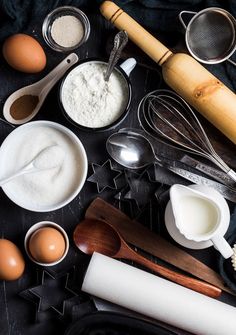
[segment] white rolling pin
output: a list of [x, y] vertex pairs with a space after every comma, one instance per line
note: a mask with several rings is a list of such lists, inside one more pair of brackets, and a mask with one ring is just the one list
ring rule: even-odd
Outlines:
[[190, 332], [197, 335], [232, 335], [236, 334], [236, 308], [198, 293], [136, 268], [98, 253], [94, 253], [89, 264], [82, 286], [82, 291], [150, 317], [167, 323]]

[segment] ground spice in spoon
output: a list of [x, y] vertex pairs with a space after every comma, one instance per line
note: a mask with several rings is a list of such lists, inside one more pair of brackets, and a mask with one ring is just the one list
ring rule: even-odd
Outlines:
[[10, 108], [10, 114], [14, 120], [21, 120], [31, 115], [37, 105], [39, 101], [39, 100], [38, 96], [30, 95], [23, 95], [14, 101]]

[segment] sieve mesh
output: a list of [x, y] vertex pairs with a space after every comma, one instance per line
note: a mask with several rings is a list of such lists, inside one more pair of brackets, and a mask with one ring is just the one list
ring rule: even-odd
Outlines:
[[203, 61], [216, 61], [225, 58], [233, 51], [235, 44], [235, 27], [229, 17], [221, 12], [213, 11], [208, 11], [200, 14], [195, 17], [189, 26], [187, 30], [187, 35], [186, 35], [188, 46], [191, 51], [195, 56]]

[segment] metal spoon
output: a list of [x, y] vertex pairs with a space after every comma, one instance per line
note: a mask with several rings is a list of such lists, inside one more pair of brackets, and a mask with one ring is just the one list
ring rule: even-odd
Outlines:
[[135, 169], [139, 169], [151, 164], [155, 161], [162, 165], [161, 161], [155, 154], [152, 145], [146, 137], [139, 133], [129, 131], [125, 132], [121, 131], [113, 134], [107, 139], [106, 146], [108, 152], [113, 159], [121, 165], [127, 168]]
[[83, 252], [90, 255], [94, 252], [98, 252], [107, 256], [114, 258], [121, 258], [131, 260], [147, 268], [172, 281], [186, 287], [206, 295], [213, 297], [218, 297], [221, 293], [220, 289], [212, 285], [176, 272], [158, 264], [152, 262], [139, 254], [129, 247], [117, 230], [106, 222], [92, 219], [85, 219], [77, 225], [73, 235], [74, 242], [79, 249]]
[[[29, 121], [37, 114], [41, 107], [48, 94], [51, 89], [55, 84], [64, 74], [70, 67], [78, 61], [78, 56], [74, 53], [69, 55], [60, 63], [46, 76], [39, 81], [31, 85], [26, 86], [21, 88], [10, 95], [5, 102], [3, 108], [3, 114], [5, 119], [9, 122], [13, 124], [18, 125], [25, 123]], [[37, 96], [39, 100], [35, 107], [32, 111], [28, 116], [21, 119], [14, 119], [10, 112], [10, 109], [14, 101], [25, 95]]]
[[151, 143], [145, 136], [140, 133], [133, 131], [125, 131], [122, 130], [117, 133], [112, 134], [107, 140], [106, 144], [106, 148], [110, 156], [117, 162], [121, 165], [127, 168], [134, 169], [139, 169], [149, 165], [154, 162], [155, 162], [160, 166], [170, 171], [175, 174], [184, 178], [190, 181], [195, 184], [203, 185], [208, 186], [213, 188], [222, 194], [222, 196], [231, 201], [236, 203], [236, 194], [235, 190], [220, 183], [204, 177], [192, 172], [177, 166], [175, 161], [171, 162], [170, 160], [166, 161], [157, 157], [154, 151], [153, 147]]
[[105, 81], [108, 81], [111, 74], [114, 68], [120, 57], [121, 53], [121, 52], [127, 43], [128, 41], [128, 34], [125, 32], [127, 31], [120, 31], [115, 35], [114, 42], [114, 46], [110, 54], [108, 64], [104, 78]]
[[[8, 177], [1, 180], [0, 181], [0, 186], [7, 183], [13, 179], [24, 174], [45, 170], [54, 168], [62, 164], [64, 157], [65, 154], [61, 147], [57, 145], [53, 145], [47, 147], [38, 153], [34, 159], [29, 162], [29, 163], [12, 175]], [[54, 161], [53, 159], [48, 159], [49, 156], [50, 158], [54, 157]]]

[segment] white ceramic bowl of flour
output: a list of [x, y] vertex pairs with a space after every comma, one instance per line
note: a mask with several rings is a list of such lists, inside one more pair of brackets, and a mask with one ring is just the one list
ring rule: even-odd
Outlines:
[[81, 62], [68, 73], [62, 82], [59, 96], [62, 109], [67, 119], [77, 126], [85, 130], [106, 130], [118, 125], [125, 118], [129, 111], [132, 93], [131, 84], [128, 75], [137, 63], [134, 59], [130, 59], [123, 63], [127, 65], [122, 68], [122, 65], [114, 69], [108, 81], [104, 81], [104, 75], [107, 67], [107, 63], [99, 60], [86, 60]]
[[[46, 147], [53, 145], [59, 145], [63, 150], [65, 154], [63, 161], [61, 165], [47, 170], [30, 173], [20, 176], [3, 185], [2, 188], [6, 195], [15, 203], [21, 207], [32, 211], [41, 212], [46, 212], [58, 209], [63, 207], [73, 200], [81, 190], [86, 180], [88, 166], [86, 153], [82, 144], [76, 135], [67, 128], [57, 123], [46, 121], [35, 121], [23, 125], [12, 131], [3, 142], [0, 151], [0, 179], [8, 176], [20, 169], [38, 155], [38, 153]], [[56, 157], [47, 157], [52, 161]]]

